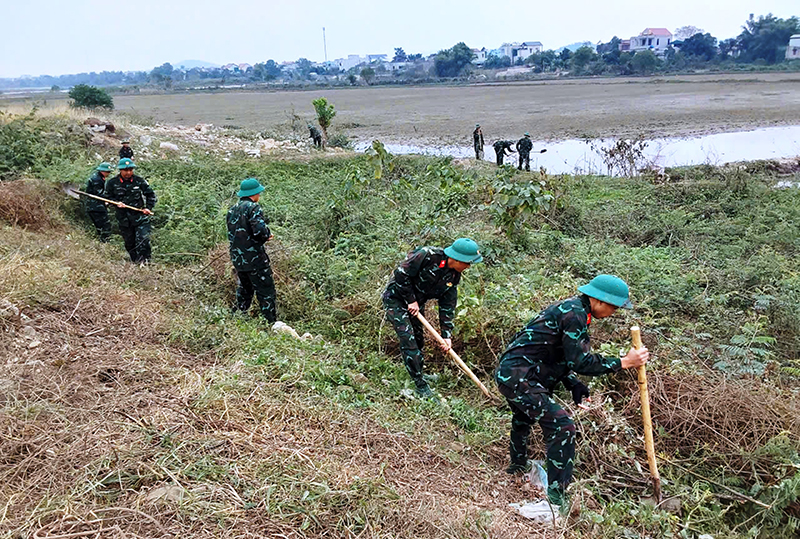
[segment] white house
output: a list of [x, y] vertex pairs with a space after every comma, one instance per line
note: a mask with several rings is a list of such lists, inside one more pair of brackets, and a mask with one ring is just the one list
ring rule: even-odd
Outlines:
[[800, 59], [800, 34], [796, 34], [791, 36], [787, 49], [786, 54], [786, 59]]
[[667, 28], [647, 28], [637, 36], [632, 37], [630, 41], [630, 51], [637, 52], [646, 50], [650, 50], [658, 55], [663, 55], [667, 48], [672, 44], [673, 35]]
[[471, 49], [473, 53], [474, 57], [473, 58], [472, 63], [479, 65], [483, 64], [486, 60], [488, 56], [488, 50], [484, 47], [480, 49], [474, 48]]
[[350, 54], [345, 60], [344, 58], [335, 60], [332, 62], [342, 71], [347, 71], [354, 67], [367, 62], [367, 59], [358, 55], [354, 55]]
[[520, 57], [523, 61], [529, 56], [534, 53], [542, 52], [543, 46], [541, 42], [535, 41], [527, 41], [521, 43], [515, 42], [502, 44], [499, 49], [500, 55], [508, 57], [514, 64]]

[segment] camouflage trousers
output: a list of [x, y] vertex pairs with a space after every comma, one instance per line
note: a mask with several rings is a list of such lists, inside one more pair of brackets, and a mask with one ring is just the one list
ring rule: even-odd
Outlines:
[[120, 232], [124, 240], [125, 248], [129, 255], [132, 262], [137, 263], [150, 261], [151, 255], [151, 247], [150, 243], [151, 225], [149, 219], [142, 219], [133, 223], [124, 223], [120, 222]]
[[483, 147], [476, 145], [474, 147], [476, 159], [478, 160], [482, 160], [484, 156], [484, 151]]
[[236, 302], [234, 310], [239, 310], [243, 312], [248, 312], [252, 303], [253, 295], [257, 296], [261, 313], [270, 323], [274, 323], [277, 319], [276, 310], [276, 294], [272, 270], [268, 265], [267, 267], [248, 272], [235, 270], [237, 279]]
[[496, 152], [496, 160], [497, 166], [501, 166], [504, 164], [505, 150], [503, 150], [499, 152]]
[[512, 463], [525, 464], [527, 460], [527, 441], [533, 424], [538, 423], [542, 430], [546, 447], [546, 465], [549, 483], [548, 490], [548, 497], [553, 504], [561, 505], [564, 501], [564, 491], [571, 481], [574, 462], [576, 429], [572, 420], [564, 409], [553, 400], [547, 389], [538, 384], [524, 381], [515, 390], [498, 382], [499, 391], [505, 396], [513, 414], [510, 438], [510, 455]]
[[[411, 317], [404, 301], [390, 297], [383, 300], [387, 318], [391, 323], [397, 334], [404, 363], [409, 374], [417, 385], [425, 384], [423, 377], [424, 361], [422, 351], [424, 347], [424, 329], [421, 322], [415, 317]], [[424, 304], [420, 304], [420, 313], [424, 315]]]
[[519, 161], [518, 170], [523, 170], [523, 164], [526, 171], [530, 171], [530, 153], [519, 153]]
[[111, 224], [109, 219], [108, 212], [104, 209], [97, 211], [88, 211], [87, 213], [93, 224], [94, 225], [101, 242], [105, 243], [109, 241], [111, 234]]

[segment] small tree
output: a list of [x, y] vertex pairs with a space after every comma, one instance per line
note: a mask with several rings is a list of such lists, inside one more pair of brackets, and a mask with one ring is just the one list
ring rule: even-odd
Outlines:
[[658, 63], [658, 58], [651, 50], [645, 50], [644, 51], [636, 52], [631, 61], [632, 68], [635, 72], [643, 74], [649, 74], [656, 70]]
[[375, 77], [375, 70], [370, 67], [366, 67], [361, 70], [360, 75], [368, 85]]
[[75, 108], [105, 108], [113, 111], [114, 106], [112, 98], [105, 89], [95, 87], [83, 84], [80, 84], [73, 87], [69, 92], [69, 97], [73, 100], [71, 106]]
[[57, 85], [52, 85], [50, 91], [51, 92], [59, 92], [61, 91], [61, 87]]
[[327, 131], [331, 124], [332, 120], [336, 115], [336, 112], [333, 104], [329, 103], [326, 98], [322, 97], [311, 101], [314, 107], [317, 115], [318, 122], [323, 132], [323, 147], [325, 147], [328, 138]]

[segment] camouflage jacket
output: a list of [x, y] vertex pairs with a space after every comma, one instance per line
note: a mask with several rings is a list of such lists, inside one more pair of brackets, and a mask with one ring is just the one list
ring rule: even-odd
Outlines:
[[[85, 188], [85, 192], [89, 194], [105, 198], [105, 180], [99, 171], [95, 171], [89, 179]], [[87, 212], [107, 212], [105, 203], [92, 198], [86, 197], [85, 199], [85, 207]]]
[[249, 198], [244, 197], [228, 211], [226, 220], [227, 224], [230, 255], [232, 263], [237, 271], [249, 272], [268, 267], [270, 262], [263, 245], [268, 241], [271, 233], [260, 205]]
[[321, 138], [321, 133], [317, 128], [313, 126], [309, 126], [310, 135], [309, 136], [313, 139]]
[[121, 159], [124, 158], [133, 158], [133, 151], [131, 147], [129, 146], [122, 146], [120, 150], [119, 151], [119, 156]]
[[[157, 196], [144, 178], [135, 174], [128, 180], [124, 180], [119, 174], [105, 181], [105, 198], [117, 202], [121, 202], [131, 207], [153, 209], [157, 201]], [[129, 226], [148, 219], [148, 216], [136, 211], [122, 208], [116, 208], [116, 214], [121, 226]]]
[[473, 142], [475, 147], [480, 148], [484, 148], [484, 137], [481, 129], [477, 128], [473, 133]]
[[383, 295], [384, 301], [393, 299], [401, 301], [406, 305], [416, 301], [422, 307], [427, 300], [434, 299], [438, 300], [441, 334], [443, 338], [451, 338], [454, 327], [454, 319], [457, 302], [457, 286], [460, 282], [461, 274], [457, 271], [447, 267], [447, 258], [443, 249], [435, 247], [422, 247], [410, 252], [407, 257], [398, 267], [391, 278]]
[[496, 373], [497, 381], [515, 390], [523, 380], [539, 384], [551, 392], [559, 382], [563, 382], [567, 389], [571, 389], [577, 379], [571, 372], [594, 376], [621, 370], [621, 358], [607, 357], [591, 353], [590, 338], [587, 330], [590, 320], [590, 302], [587, 296], [582, 294], [551, 304], [528, 323], [525, 328], [516, 335], [501, 357]]
[[494, 151], [498, 154], [503, 153], [506, 151], [513, 151], [514, 142], [506, 140], [497, 140], [493, 145]]
[[516, 143], [516, 147], [517, 151], [521, 154], [529, 154], [533, 147], [532, 141], [528, 137], [524, 137]]

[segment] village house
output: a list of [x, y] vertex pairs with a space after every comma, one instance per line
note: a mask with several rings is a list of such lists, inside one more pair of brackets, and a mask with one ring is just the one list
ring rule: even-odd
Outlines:
[[473, 55], [472, 63], [478, 65], [482, 65], [486, 60], [488, 56], [488, 50], [484, 47], [480, 49], [472, 48]]
[[667, 28], [647, 28], [637, 36], [630, 38], [630, 51], [635, 52], [650, 50], [657, 55], [663, 55], [667, 48], [671, 46], [673, 35]]
[[541, 42], [535, 41], [528, 41], [520, 43], [516, 42], [502, 44], [498, 50], [500, 56], [507, 56], [513, 64], [519, 59], [524, 60], [532, 54], [542, 52], [543, 46]]
[[791, 36], [786, 52], [785, 56], [787, 60], [800, 59], [800, 34], [796, 34]]

